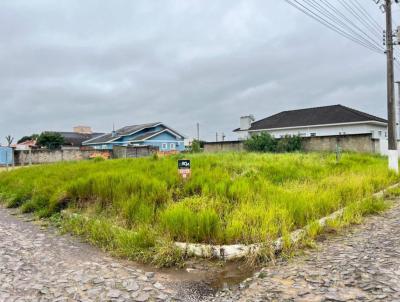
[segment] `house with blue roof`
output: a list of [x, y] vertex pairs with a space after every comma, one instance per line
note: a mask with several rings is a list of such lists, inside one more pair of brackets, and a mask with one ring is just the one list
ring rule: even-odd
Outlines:
[[149, 146], [156, 147], [161, 151], [182, 151], [185, 149], [184, 142], [185, 136], [161, 122], [155, 122], [157, 123], [152, 123], [127, 126], [117, 130], [96, 137], [85, 141], [81, 144], [84, 146], [89, 146], [101, 150], [112, 150], [114, 146]]

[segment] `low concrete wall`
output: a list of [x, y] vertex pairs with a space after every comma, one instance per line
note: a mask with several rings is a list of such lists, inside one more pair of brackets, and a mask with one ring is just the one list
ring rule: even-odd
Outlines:
[[75, 161], [87, 159], [99, 156], [110, 157], [110, 151], [102, 150], [80, 150], [76, 149], [56, 150], [39, 149], [37, 150], [18, 150], [14, 151], [14, 157], [16, 165], [41, 164], [51, 163], [63, 161]]
[[336, 146], [339, 145], [342, 151], [346, 151], [364, 153], [380, 153], [380, 147], [379, 140], [372, 138], [372, 134], [360, 134], [358, 135], [347, 135], [335, 136], [313, 137], [304, 137], [302, 140], [302, 149], [307, 152], [319, 151], [334, 152], [336, 151]]
[[[302, 150], [306, 152], [335, 152], [337, 143], [343, 151], [366, 153], [380, 153], [381, 151], [380, 140], [372, 138], [372, 134], [357, 134], [355, 135], [327, 136], [321, 137], [306, 137], [302, 138]], [[232, 152], [245, 150], [244, 141], [227, 141], [223, 142], [206, 142], [204, 145], [204, 152], [212, 153], [217, 152], [231, 151]]]
[[158, 148], [150, 146], [131, 146], [127, 147], [123, 146], [114, 146], [113, 149], [113, 158], [137, 158], [149, 156], [158, 151]]
[[222, 142], [205, 142], [204, 145], [204, 152], [212, 153], [217, 152], [233, 152], [238, 151], [236, 152], [244, 151], [244, 145], [243, 141], [226, 141]]

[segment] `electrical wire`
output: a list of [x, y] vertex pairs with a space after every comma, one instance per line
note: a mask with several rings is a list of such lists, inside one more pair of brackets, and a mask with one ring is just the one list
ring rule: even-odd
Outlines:
[[[303, 0], [318, 12], [333, 22], [338, 26], [341, 26], [342, 29], [348, 31], [361, 40], [367, 44], [373, 47], [377, 47], [379, 50], [384, 51], [381, 44], [377, 41], [361, 28], [343, 15], [335, 14], [335, 11], [331, 7], [320, 4], [320, 0], [318, 2], [314, 0]], [[329, 10], [330, 7], [332, 11]]]
[[318, 14], [311, 10], [306, 6], [296, 0], [285, 0], [287, 3], [294, 7], [315, 20], [325, 26], [339, 34], [344, 37], [372, 51], [377, 53], [382, 54], [382, 49], [379, 48], [375, 46], [372, 46], [356, 37], [355, 37], [346, 31], [342, 29], [333, 23], [318, 15]]
[[381, 35], [384, 30], [384, 29], [371, 15], [360, 3], [359, 0], [350, 0], [353, 4], [355, 6], [361, 11], [362, 15], [364, 15], [366, 19], [367, 20], [368, 20], [372, 27], [374, 27], [379, 35]]
[[[371, 19], [372, 18], [361, 5], [359, 6], [355, 5], [354, 1], [345, 0], [347, 1], [339, 0], [338, 0], [344, 7], [348, 9], [348, 10], [358, 21], [378, 35], [378, 37], [380, 37], [382, 32], [380, 31], [384, 29], [379, 27], [381, 26], [376, 27], [376, 23], [375, 26], [371, 24], [370, 18]], [[360, 8], [361, 7], [365, 10], [361, 10]]]

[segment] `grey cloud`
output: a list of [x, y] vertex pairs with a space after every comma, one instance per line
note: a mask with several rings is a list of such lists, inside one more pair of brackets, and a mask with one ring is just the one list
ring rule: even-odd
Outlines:
[[[349, 105], [381, 116], [385, 116], [385, 65], [384, 56], [377, 55], [340, 37], [296, 11], [282, 1], [243, 0], [239, 1], [178, 0], [128, 1], [89, 1], [11, 0], [2, 2], [0, 36], [0, 141], [9, 133], [16, 137], [45, 130], [68, 130], [77, 124], [88, 124], [98, 131], [109, 131], [114, 121], [117, 126], [150, 121], [163, 121], [191, 136], [195, 134], [196, 122], [200, 122], [203, 139], [213, 139], [216, 132], [225, 132], [230, 139], [236, 137], [230, 131], [237, 126], [239, 116], [252, 113], [261, 118], [282, 110], [338, 103]], [[377, 11], [376, 18], [383, 18]], [[371, 6], [369, 11], [374, 12], [375, 7]]]

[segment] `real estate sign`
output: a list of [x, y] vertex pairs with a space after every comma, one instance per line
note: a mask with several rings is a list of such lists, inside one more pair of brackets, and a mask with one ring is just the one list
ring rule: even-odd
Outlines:
[[190, 160], [178, 160], [178, 171], [181, 176], [183, 179], [187, 179], [190, 176], [191, 172], [191, 164]]

